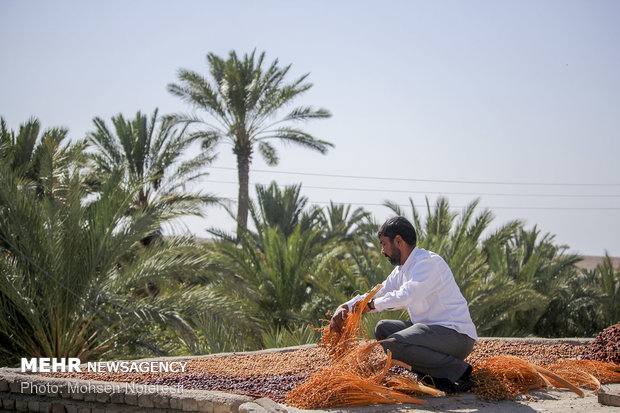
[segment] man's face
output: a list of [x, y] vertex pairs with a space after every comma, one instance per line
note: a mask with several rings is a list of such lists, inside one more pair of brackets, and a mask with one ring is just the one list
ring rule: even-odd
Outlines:
[[381, 254], [387, 257], [391, 264], [395, 266], [400, 264], [401, 257], [401, 253], [394, 243], [394, 240], [390, 240], [388, 237], [382, 236], [380, 237], [381, 247]]

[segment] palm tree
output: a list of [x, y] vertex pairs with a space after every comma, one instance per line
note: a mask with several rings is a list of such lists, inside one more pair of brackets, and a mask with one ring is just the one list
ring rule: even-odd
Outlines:
[[329, 284], [330, 280], [338, 279], [336, 273], [346, 266], [341, 263], [343, 248], [325, 239], [317, 224], [320, 210], [316, 207], [306, 210], [307, 198], [300, 194], [301, 185], [286, 186], [283, 190], [274, 182], [268, 186], [256, 185], [257, 201], [250, 203], [250, 212], [256, 231], [246, 230], [238, 241], [224, 234], [214, 232], [220, 238], [213, 246], [212, 261], [216, 270], [213, 282], [207, 287], [223, 303], [235, 303], [231, 309], [225, 304], [226, 312], [241, 308], [245, 314], [240, 317], [234, 317], [229, 314], [225, 319], [228, 324], [235, 323], [235, 329], [248, 331], [248, 325], [242, 324], [247, 320], [253, 320], [255, 341], [259, 344], [261, 335], [265, 343], [286, 342], [290, 339], [310, 336], [300, 323], [316, 323], [331, 306], [331, 298], [338, 286]]
[[[142, 211], [151, 208], [166, 208], [171, 205], [186, 214], [199, 215], [201, 206], [217, 202], [216, 198], [210, 195], [192, 194], [185, 192], [185, 185], [207, 174], [202, 169], [214, 160], [214, 156], [208, 148], [193, 158], [183, 160], [186, 151], [197, 138], [187, 132], [187, 124], [182, 125], [170, 117], [159, 117], [156, 108], [150, 118], [138, 112], [133, 120], [125, 120], [122, 114], [112, 117], [113, 130], [109, 129], [104, 120], [98, 117], [94, 119], [95, 131], [88, 133], [87, 140], [91, 148], [96, 149], [92, 156], [95, 163], [95, 176], [99, 179], [114, 170], [120, 168], [124, 170], [124, 184], [127, 189], [138, 185], [139, 189], [133, 202], [134, 210]], [[146, 240], [152, 240], [150, 235]]]
[[[7, 128], [5, 120], [0, 117], [0, 166], [9, 172], [21, 190], [27, 192], [37, 199], [47, 198], [62, 198], [64, 194], [61, 178], [73, 169], [78, 170], [85, 165], [85, 159], [84, 153], [85, 145], [82, 141], [74, 144], [67, 142], [68, 130], [60, 128], [51, 128], [40, 134], [41, 127], [39, 121], [33, 117], [25, 123], [21, 124], [18, 133]], [[0, 227], [0, 235], [6, 236], [6, 228]], [[5, 241], [0, 238], [0, 247], [6, 246]]]
[[261, 235], [260, 246], [256, 245], [255, 239], [245, 234], [238, 245], [229, 241], [221, 241], [216, 246], [217, 251], [216, 260], [226, 275], [221, 277], [219, 283], [211, 285], [220, 293], [227, 296], [246, 311], [249, 318], [253, 318], [263, 328], [270, 326], [287, 327], [304, 319], [303, 305], [309, 300], [310, 275], [319, 272], [324, 260], [332, 255], [321, 250], [317, 231], [302, 231], [299, 225], [288, 238], [276, 228], [266, 228]]
[[257, 196], [256, 203], [250, 202], [249, 208], [253, 223], [259, 234], [266, 228], [277, 228], [287, 237], [293, 233], [299, 224], [302, 231], [310, 229], [316, 222], [318, 211], [314, 209], [307, 212], [308, 198], [301, 195], [301, 184], [297, 185], [288, 185], [281, 189], [274, 180], [269, 186], [257, 184], [255, 188]]
[[[286, 237], [290, 236], [299, 224], [303, 231], [313, 228], [319, 219], [320, 211], [317, 207], [308, 207], [308, 198], [301, 195], [301, 185], [288, 185], [281, 189], [274, 180], [268, 187], [260, 184], [255, 185], [256, 195], [256, 202], [250, 200], [248, 206], [250, 217], [256, 231], [248, 229], [245, 234], [254, 238], [256, 244], [260, 249], [263, 232], [269, 228], [277, 228]], [[235, 235], [219, 229], [213, 228], [208, 231], [219, 240], [238, 241]], [[235, 212], [226, 207], [226, 211], [231, 217], [235, 217]]]
[[269, 166], [276, 165], [279, 160], [277, 151], [270, 141], [275, 140], [296, 144], [325, 154], [332, 144], [326, 141], [317, 139], [308, 133], [292, 126], [296, 122], [331, 117], [330, 113], [324, 109], [315, 110], [311, 107], [295, 107], [282, 117], [277, 118], [278, 112], [291, 104], [293, 100], [311, 88], [312, 84], [306, 81], [308, 73], [290, 83], [286, 83], [286, 76], [291, 66], [279, 67], [277, 58], [270, 64], [264, 66], [265, 52], [256, 57], [255, 51], [241, 59], [232, 50], [226, 60], [212, 53], [207, 54], [210, 75], [210, 79], [190, 70], [182, 69], [178, 72], [179, 84], [168, 84], [168, 90], [197, 109], [204, 110], [210, 117], [209, 121], [202, 121], [206, 128], [199, 134], [208, 147], [223, 141], [229, 142], [236, 157], [239, 183], [237, 221], [237, 238], [247, 229], [249, 197], [249, 172], [253, 154], [257, 148]]
[[620, 319], [620, 269], [614, 267], [612, 258], [606, 253], [601, 263], [591, 270], [583, 270], [576, 278], [572, 279], [568, 294], [556, 307], [552, 313], [556, 317], [548, 317], [543, 321], [547, 322], [542, 327], [563, 332], [563, 336], [580, 336], [591, 337], [610, 325], [617, 323]]
[[508, 336], [532, 334], [532, 331], [526, 332], [513, 322], [517, 314], [529, 311], [542, 311], [547, 305], [549, 299], [534, 288], [529, 277], [517, 275], [519, 271], [512, 268], [508, 256], [515, 250], [510, 246], [517, 234], [522, 228], [522, 222], [514, 221], [496, 230], [482, 241], [479, 247], [479, 255], [484, 262], [481, 272], [463, 293], [469, 302], [471, 315], [480, 335], [495, 336]]
[[[186, 291], [178, 287], [177, 278], [188, 273], [201, 273], [205, 267], [204, 255], [191, 239], [177, 239], [145, 250], [138, 242], [158, 227], [173, 211], [164, 209], [141, 211], [126, 219], [133, 196], [121, 188], [122, 174], [114, 170], [102, 183], [100, 191], [93, 199], [84, 188], [82, 178], [76, 170], [60, 180], [59, 186], [63, 188], [63, 197], [38, 197], [19, 183], [23, 180], [16, 176], [4, 163], [0, 167], [0, 226], [3, 243], [0, 247], [0, 305], [3, 316], [0, 320], [0, 340], [3, 344], [2, 363], [12, 363], [20, 357], [76, 357], [92, 359], [114, 350], [115, 343], [138, 325], [144, 327], [155, 321], [165, 328], [176, 327], [179, 333], [190, 337], [193, 333], [180, 314], [183, 302], [187, 303]], [[155, 297], [139, 294], [140, 286], [147, 282], [157, 282], [162, 292]], [[200, 306], [199, 294], [193, 294], [193, 304]]]
[[550, 324], [548, 320], [567, 318], [557, 309], [564, 307], [571, 296], [571, 281], [578, 277], [579, 273], [575, 264], [583, 259], [578, 255], [567, 253], [569, 247], [565, 245], [559, 245], [555, 243], [555, 236], [547, 233], [541, 236], [540, 230], [535, 225], [532, 230], [520, 229], [510, 244], [510, 251], [508, 262], [519, 280], [525, 280], [533, 289], [546, 297], [547, 304], [540, 312], [535, 310], [517, 313], [515, 320], [524, 331], [540, 336], [558, 335], [553, 329], [546, 328]]
[[7, 167], [14, 176], [22, 179], [22, 184], [28, 183], [39, 196], [58, 196], [58, 186], [60, 174], [69, 170], [71, 165], [79, 168], [85, 165], [84, 142], [80, 142], [73, 144], [67, 141], [68, 130], [61, 128], [51, 128], [40, 134], [40, 123], [35, 117], [20, 125], [18, 134], [7, 128], [5, 120], [0, 117], [0, 163]]
[[607, 252], [606, 253], [602, 263], [598, 264], [595, 271], [599, 276], [601, 289], [603, 293], [602, 308], [603, 317], [606, 321], [606, 326], [616, 323], [620, 320], [620, 269], [614, 268], [613, 261]]
[[370, 213], [366, 211], [361, 207], [357, 208], [352, 212], [351, 205], [339, 204], [330, 201], [330, 204], [323, 210], [321, 208], [319, 217], [321, 226], [323, 227], [326, 233], [326, 238], [330, 239], [335, 238], [344, 241], [352, 241], [362, 234], [364, 224], [367, 224], [370, 218]]

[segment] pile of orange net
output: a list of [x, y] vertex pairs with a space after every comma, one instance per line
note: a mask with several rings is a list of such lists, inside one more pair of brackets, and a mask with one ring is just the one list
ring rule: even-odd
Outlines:
[[568, 388], [583, 398], [584, 394], [580, 387], [598, 392], [602, 384], [620, 382], [620, 366], [613, 363], [597, 361], [567, 359], [561, 360], [546, 368], [534, 364], [525, 360], [512, 356], [497, 356], [480, 361], [475, 367], [472, 377], [475, 384], [472, 390], [481, 399], [495, 401], [514, 398], [516, 395], [540, 388]]
[[[287, 395], [286, 404], [303, 409], [400, 403], [424, 404], [424, 400], [414, 397], [422, 395], [443, 396], [443, 392], [418, 382], [408, 375], [387, 374], [393, 365], [407, 366], [393, 359], [388, 351], [387, 359], [383, 353], [375, 351], [380, 342], [362, 341], [361, 316], [366, 305], [380, 289], [379, 284], [366, 297], [345, 319], [341, 334], [330, 330], [328, 325], [321, 327], [322, 337], [318, 345], [328, 351], [333, 362], [311, 376]], [[583, 398], [584, 393], [579, 387], [596, 391], [605, 383], [620, 382], [620, 366], [609, 362], [565, 359], [545, 368], [514, 356], [498, 356], [480, 360], [474, 366], [472, 377], [474, 384], [472, 391], [483, 400], [500, 400], [509, 399], [533, 389], [546, 388], [568, 388]]]
[[288, 394], [285, 403], [302, 409], [401, 403], [409, 403], [422, 404], [423, 400], [412, 397], [411, 394], [443, 395], [444, 393], [420, 383], [407, 376], [387, 376], [388, 371], [393, 364], [391, 354], [387, 353], [387, 358], [377, 358], [373, 352], [380, 342], [363, 342], [358, 338], [361, 329], [360, 324], [363, 309], [382, 286], [378, 285], [367, 296], [346, 318], [341, 334], [330, 331], [328, 326], [322, 327], [323, 335], [319, 346], [326, 348], [332, 357], [333, 363], [315, 373]]

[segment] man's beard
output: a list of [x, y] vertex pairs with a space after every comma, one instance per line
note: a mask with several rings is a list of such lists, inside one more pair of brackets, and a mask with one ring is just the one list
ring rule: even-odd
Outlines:
[[401, 253], [399, 249], [395, 247], [393, 243], [392, 242], [391, 248], [392, 246], [391, 251], [392, 255], [390, 256], [389, 257], [386, 253], [385, 255], [389, 260], [391, 264], [395, 266], [400, 265], [401, 255]]

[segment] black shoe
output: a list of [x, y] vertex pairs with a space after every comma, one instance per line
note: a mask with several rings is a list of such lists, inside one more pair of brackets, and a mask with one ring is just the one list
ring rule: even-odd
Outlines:
[[473, 370], [473, 367], [470, 365], [468, 365], [467, 369], [457, 381], [457, 382], [461, 381], [465, 381], [469, 379]]
[[456, 392], [465, 392], [469, 390], [473, 387], [474, 383], [471, 378], [471, 374], [473, 370], [472, 366], [468, 365], [467, 369], [455, 384], [455, 388]]
[[467, 378], [467, 379], [463, 381], [459, 380], [455, 385], [455, 389], [457, 393], [466, 392], [470, 390], [474, 385], [474, 382], [470, 379], [472, 378]]
[[447, 394], [452, 394], [456, 392], [457, 392], [457, 390], [454, 382], [450, 381], [449, 379], [443, 378], [434, 378], [435, 386], [438, 389], [442, 391]]
[[422, 376], [418, 375], [419, 380], [426, 385], [434, 387], [443, 392], [447, 394], [451, 394], [457, 392], [456, 386], [453, 382], [448, 379], [444, 378], [438, 378], [427, 375]]
[[432, 378], [431, 376], [412, 369], [411, 372], [415, 374], [418, 381], [419, 381], [426, 385], [429, 385], [433, 386]]

